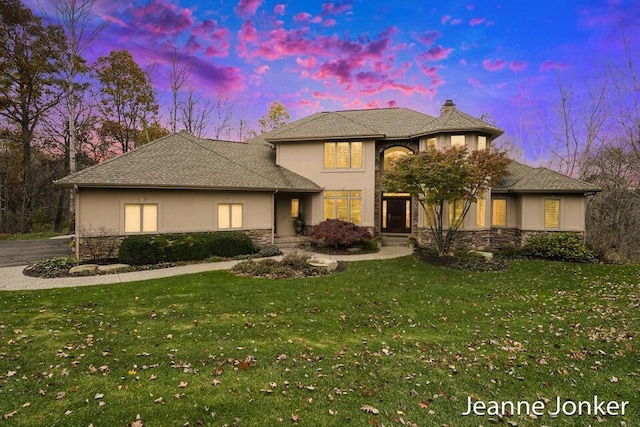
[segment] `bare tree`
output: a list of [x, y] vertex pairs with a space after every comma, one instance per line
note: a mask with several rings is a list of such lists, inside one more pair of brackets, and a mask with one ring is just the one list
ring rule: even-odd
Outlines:
[[229, 99], [218, 94], [214, 103], [214, 109], [217, 117], [217, 121], [214, 127], [214, 138], [219, 140], [224, 135], [226, 139], [230, 139], [231, 127], [231, 122], [233, 114], [233, 108], [229, 103]]
[[207, 128], [209, 124], [210, 117], [215, 107], [215, 106], [210, 99], [205, 100], [200, 96], [195, 96], [193, 88], [190, 88], [186, 99], [180, 106], [181, 121], [186, 131], [198, 137], [204, 137]]
[[188, 65], [181, 63], [179, 53], [175, 49], [171, 56], [171, 68], [169, 77], [172, 97], [172, 102], [169, 113], [170, 119], [170, 131], [173, 133], [177, 132], [178, 120], [178, 115], [180, 107], [179, 95], [183, 86], [190, 77], [191, 69]]
[[592, 149], [602, 144], [603, 129], [608, 116], [606, 101], [607, 76], [596, 73], [591, 81], [583, 80], [585, 98], [580, 98], [574, 88], [574, 80], [563, 81], [558, 74], [557, 80], [559, 100], [554, 110], [552, 117], [544, 117], [539, 113], [539, 117], [549, 137], [540, 139], [551, 155], [548, 166], [562, 173], [572, 176], [579, 176], [583, 157], [588, 156]]

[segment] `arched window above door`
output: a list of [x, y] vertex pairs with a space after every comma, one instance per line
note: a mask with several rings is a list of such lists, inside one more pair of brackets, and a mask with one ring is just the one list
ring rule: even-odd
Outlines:
[[394, 162], [398, 159], [408, 155], [412, 155], [413, 153], [410, 149], [400, 146], [395, 146], [384, 150], [383, 155], [383, 170], [386, 171], [392, 170]]

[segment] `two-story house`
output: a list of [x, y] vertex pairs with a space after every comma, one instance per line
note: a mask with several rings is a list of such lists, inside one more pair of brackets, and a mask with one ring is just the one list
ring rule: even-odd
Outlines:
[[[118, 237], [133, 233], [164, 233], [225, 230], [243, 230], [259, 242], [273, 242], [275, 238], [295, 235], [294, 221], [300, 216], [309, 227], [329, 218], [339, 218], [367, 227], [377, 235], [413, 236], [423, 243], [429, 242], [429, 225], [418, 203], [407, 194], [386, 192], [382, 184], [384, 174], [393, 164], [392, 159], [432, 147], [442, 149], [453, 146], [465, 147], [469, 150], [490, 150], [494, 139], [503, 133], [501, 129], [458, 110], [449, 99], [443, 106], [439, 118], [404, 108], [341, 111], [317, 113], [242, 143], [201, 139], [184, 132], [165, 137], [116, 158], [61, 179], [55, 184], [76, 188], [76, 224], [79, 234], [98, 229]], [[474, 205], [465, 219], [459, 241], [466, 246], [491, 247], [518, 244], [532, 234], [556, 231], [584, 232], [585, 197], [599, 189], [591, 184], [542, 168], [533, 168], [514, 161], [509, 166], [510, 174]], [[451, 203], [447, 216], [459, 215], [458, 207]]]

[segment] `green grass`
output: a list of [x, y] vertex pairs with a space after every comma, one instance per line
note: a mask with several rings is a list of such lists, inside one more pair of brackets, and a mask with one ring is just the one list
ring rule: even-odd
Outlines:
[[[638, 338], [640, 290], [638, 266], [583, 265], [533, 261], [514, 261], [509, 271], [498, 273], [472, 273], [427, 266], [408, 257], [396, 260], [351, 263], [347, 271], [328, 277], [277, 281], [236, 277], [227, 272], [214, 272], [135, 283], [0, 294], [0, 417], [0, 424], [10, 426], [127, 426], [139, 417], [144, 426], [222, 425], [257, 426], [291, 425], [310, 426], [378, 425], [455, 426], [493, 425], [492, 417], [462, 417], [468, 396], [482, 400], [591, 399], [595, 393], [601, 399], [631, 401], [625, 417], [540, 417], [537, 421], [524, 416], [507, 417], [508, 425], [533, 426], [640, 425]], [[378, 415], [364, 411], [365, 404], [377, 409]]]
[[43, 240], [62, 235], [64, 234], [59, 232], [53, 231], [45, 231], [43, 232], [38, 232], [18, 234], [0, 234], [0, 240], [9, 240], [13, 241], [24, 240]]

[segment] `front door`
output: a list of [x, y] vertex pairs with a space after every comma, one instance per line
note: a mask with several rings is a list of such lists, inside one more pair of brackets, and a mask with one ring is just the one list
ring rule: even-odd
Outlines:
[[382, 197], [382, 233], [411, 233], [411, 201], [410, 197]]

